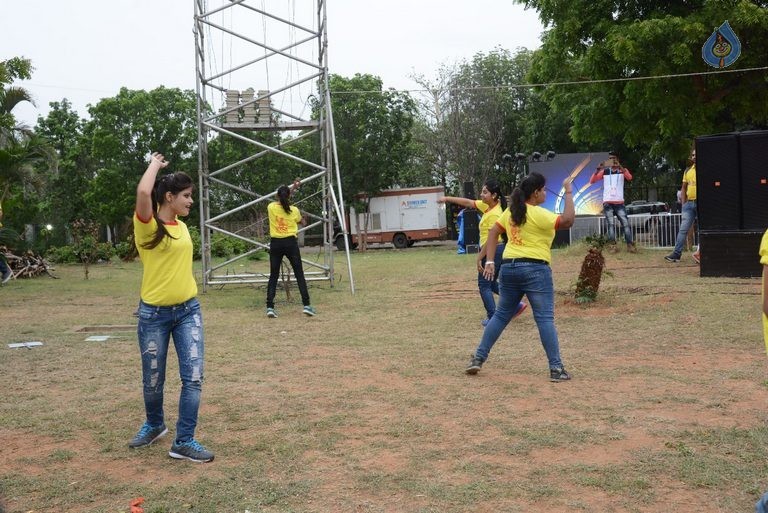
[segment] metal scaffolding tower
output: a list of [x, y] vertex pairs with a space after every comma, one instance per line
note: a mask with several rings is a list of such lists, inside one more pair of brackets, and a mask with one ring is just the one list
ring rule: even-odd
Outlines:
[[[203, 274], [203, 291], [212, 285], [265, 283], [270, 271], [251, 270], [249, 255], [270, 247], [264, 240], [268, 234], [266, 205], [275, 199], [277, 185], [291, 183], [297, 176], [301, 181], [301, 192], [292, 200], [309, 221], [299, 231], [299, 239], [322, 238], [321, 250], [315, 260], [303, 254], [306, 281], [327, 280], [334, 287], [334, 234], [342, 233], [351, 292], [354, 288], [330, 99], [328, 69], [326, 0], [193, 0], [195, 8], [196, 82], [198, 101], [199, 185]], [[249, 251], [216, 264], [212, 260], [212, 245], [228, 238], [246, 242]], [[283, 267], [283, 281], [293, 281], [289, 271]]]

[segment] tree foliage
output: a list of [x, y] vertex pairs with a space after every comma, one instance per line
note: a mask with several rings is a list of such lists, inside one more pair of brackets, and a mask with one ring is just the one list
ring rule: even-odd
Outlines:
[[356, 74], [352, 79], [333, 74], [330, 79], [331, 98], [343, 191], [346, 201], [350, 202], [355, 194], [364, 192], [371, 195], [398, 183], [405, 174], [412, 157], [412, 130], [416, 105], [408, 94], [391, 90], [383, 90], [381, 79], [370, 75]]
[[531, 66], [532, 52], [524, 48], [518, 48], [514, 53], [502, 48], [496, 48], [488, 53], [480, 52], [471, 59], [451, 67], [444, 66], [439, 70], [437, 79], [433, 82], [417, 76], [415, 80], [426, 89], [420, 101], [421, 123], [417, 133], [424, 160], [429, 164], [440, 182], [448, 188], [465, 181], [472, 181], [477, 188], [490, 176], [502, 177], [510, 172], [502, 160], [505, 154], [526, 153], [549, 150], [568, 151], [573, 147], [567, 135], [568, 119], [547, 108], [541, 98], [525, 84]]
[[61, 243], [65, 241], [66, 228], [71, 220], [90, 217], [85, 199], [95, 174], [94, 164], [90, 156], [90, 141], [84, 132], [85, 123], [72, 108], [71, 104], [66, 98], [59, 102], [51, 102], [49, 112], [46, 117], [38, 117], [35, 133], [47, 139], [48, 143], [56, 153], [59, 165], [47, 175], [45, 192], [41, 199], [41, 213], [46, 222], [53, 225], [52, 242]]
[[742, 0], [723, 2], [695, 0], [625, 2], [613, 0], [577, 0], [566, 2], [558, 0], [516, 0], [527, 7], [536, 9], [547, 29], [540, 49], [535, 52], [531, 80], [536, 83], [620, 79], [630, 80], [599, 83], [552, 86], [546, 89], [545, 96], [553, 110], [567, 114], [573, 121], [570, 135], [576, 143], [649, 154], [653, 158], [682, 162], [690, 149], [692, 138], [699, 135], [768, 127], [768, 104], [765, 93], [768, 79], [766, 71], [713, 74], [638, 80], [631, 79], [713, 71], [701, 58], [702, 46], [715, 29], [727, 20], [738, 36], [742, 45], [741, 56], [732, 69], [764, 66], [768, 47], [768, 11], [766, 2]]
[[16, 123], [11, 111], [13, 110], [16, 105], [23, 101], [32, 102], [32, 97], [30, 93], [23, 88], [9, 86], [16, 80], [30, 79], [33, 69], [30, 60], [22, 57], [15, 57], [0, 62], [0, 130], [8, 130], [16, 127]]
[[24, 224], [35, 217], [39, 210], [39, 203], [31, 199], [40, 193], [44, 180], [40, 170], [55, 168], [56, 160], [45, 138], [33, 132], [28, 128], [17, 124], [12, 111], [21, 101], [32, 101], [32, 95], [23, 88], [10, 86], [15, 79], [30, 79], [33, 68], [30, 60], [19, 57], [15, 57], [10, 59], [0, 62], [0, 202], [4, 202], [6, 215], [5, 223], [20, 229]]
[[159, 87], [150, 91], [121, 89], [117, 96], [103, 99], [89, 109], [91, 118], [84, 129], [90, 141], [90, 155], [96, 168], [94, 179], [86, 196], [86, 202], [94, 220], [119, 228], [130, 217], [134, 206], [136, 185], [146, 167], [147, 157], [152, 151], [161, 151], [172, 164], [174, 170], [187, 172], [195, 179], [197, 175], [197, 165], [194, 152], [197, 141], [196, 110], [196, 97], [193, 91]]

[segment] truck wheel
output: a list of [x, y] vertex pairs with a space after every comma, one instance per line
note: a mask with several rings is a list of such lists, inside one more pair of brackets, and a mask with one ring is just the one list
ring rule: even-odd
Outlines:
[[405, 249], [408, 245], [408, 240], [405, 234], [401, 233], [396, 233], [393, 237], [392, 242], [395, 248], [400, 249]]
[[[345, 249], [343, 235], [338, 235], [335, 240], [335, 245], [338, 251], [344, 251]], [[357, 248], [357, 244], [353, 242], [352, 236], [348, 234], [348, 241], [349, 247], [352, 251]]]

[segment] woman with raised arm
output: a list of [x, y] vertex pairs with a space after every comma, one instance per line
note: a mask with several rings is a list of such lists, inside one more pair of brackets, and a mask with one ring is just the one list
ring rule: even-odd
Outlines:
[[[490, 230], [502, 213], [505, 207], [505, 203], [498, 180], [492, 178], [488, 178], [482, 188], [479, 201], [466, 198], [447, 196], [437, 199], [437, 203], [452, 203], [470, 209], [475, 209], [483, 213], [479, 225], [479, 236], [480, 250], [477, 261], [478, 273], [478, 288], [487, 316], [481, 321], [482, 325], [486, 326], [494, 314], [496, 307], [494, 294], [499, 295], [498, 280], [498, 270], [490, 280], [482, 274], [486, 260], [486, 244]], [[493, 257], [497, 264], [495, 268], [499, 270], [503, 251], [505, 246], [501, 235], [499, 234], [495, 253]], [[520, 302], [513, 317], [520, 315], [527, 307], [526, 303]]]
[[[567, 178], [563, 184], [565, 193], [563, 214], [558, 215], [540, 206], [546, 200], [545, 177], [535, 172], [529, 174], [512, 193], [510, 209], [505, 210], [490, 231], [487, 244], [487, 254], [494, 254], [499, 234], [506, 232], [508, 240], [504, 251], [499, 278], [500, 298], [494, 315], [486, 327], [480, 342], [470, 363], [466, 370], [466, 374], [477, 374], [488, 357], [490, 351], [513, 316], [521, 299], [525, 294], [530, 304], [548, 360], [551, 382], [570, 380], [570, 376], [566, 371], [561, 360], [557, 333], [554, 322], [554, 290], [550, 265], [551, 259], [551, 247], [556, 230], [572, 227], [575, 217], [575, 209], [573, 200], [571, 178]], [[490, 280], [496, 273], [494, 261], [489, 260], [484, 263], [484, 276]]]
[[197, 288], [192, 269], [193, 245], [187, 226], [177, 218], [187, 216], [193, 203], [193, 182], [183, 171], [158, 177], [158, 172], [169, 164], [161, 153], [153, 153], [150, 162], [137, 187], [136, 205], [133, 220], [135, 241], [143, 267], [143, 274], [138, 315], [138, 340], [142, 362], [143, 394], [147, 420], [128, 446], [132, 448], [149, 446], [168, 432], [164, 421], [163, 396], [169, 340], [172, 336], [178, 360], [181, 387], [176, 434], [169, 453], [170, 457], [198, 462], [208, 462], [214, 459], [214, 455], [194, 439], [204, 373], [204, 348], [203, 325], [200, 304], [196, 298]]
[[297, 237], [299, 223], [303, 224], [301, 212], [297, 207], [291, 205], [290, 200], [292, 193], [299, 188], [301, 182], [297, 178], [290, 187], [285, 185], [280, 186], [277, 191], [277, 201], [272, 202], [267, 206], [270, 231], [270, 275], [268, 283], [266, 303], [268, 317], [273, 318], [278, 317], [274, 303], [274, 299], [282, 260], [285, 255], [291, 265], [301, 295], [303, 306], [302, 312], [308, 316], [316, 316], [316, 311], [311, 305], [307, 286], [303, 271], [303, 267]]

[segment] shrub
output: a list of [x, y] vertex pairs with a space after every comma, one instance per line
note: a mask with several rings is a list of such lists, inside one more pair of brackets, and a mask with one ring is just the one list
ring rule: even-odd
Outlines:
[[53, 263], [79, 263], [80, 261], [72, 246], [60, 246], [58, 247], [53, 247], [49, 248], [45, 255], [46, 260]]
[[129, 261], [134, 260], [137, 255], [134, 245], [132, 241], [124, 241], [116, 244], [114, 249], [116, 256], [122, 260]]
[[250, 249], [248, 243], [239, 239], [229, 237], [217, 232], [214, 232], [211, 243], [211, 255], [214, 257], [230, 258], [233, 256], [244, 253]]
[[201, 260], [201, 237], [199, 229], [197, 226], [188, 226], [188, 230], [193, 244], [193, 260]]

